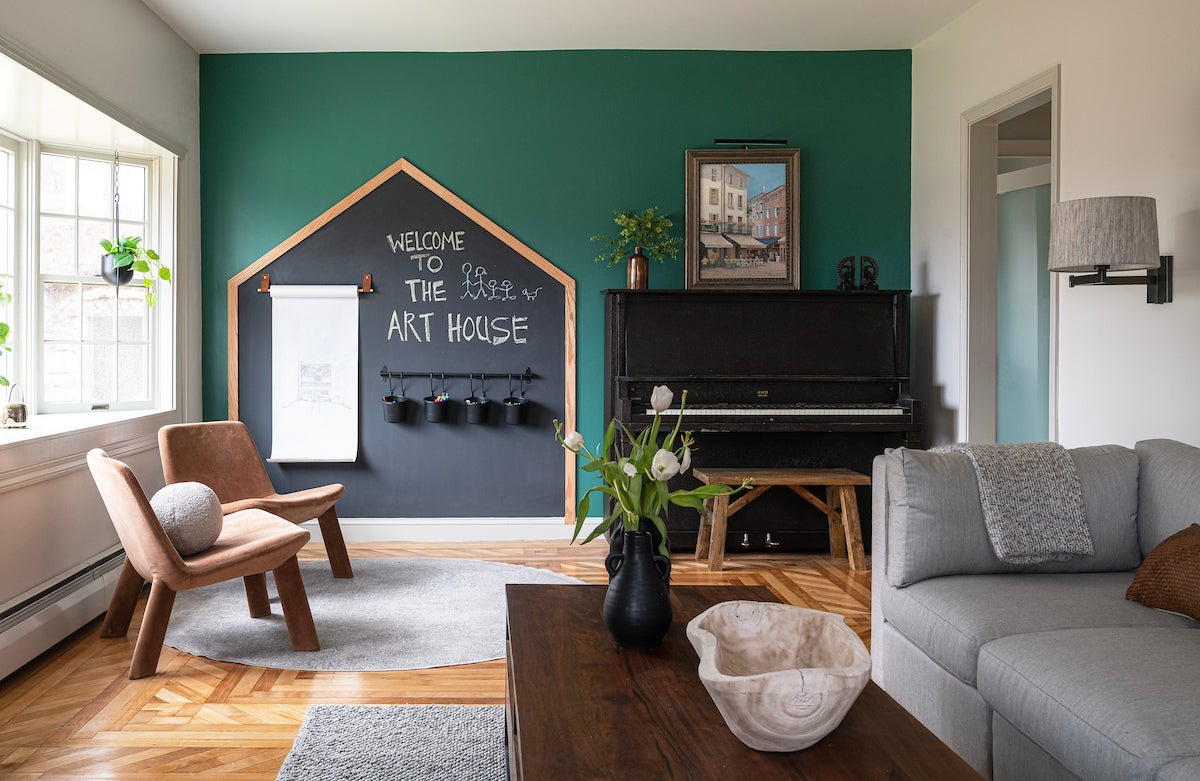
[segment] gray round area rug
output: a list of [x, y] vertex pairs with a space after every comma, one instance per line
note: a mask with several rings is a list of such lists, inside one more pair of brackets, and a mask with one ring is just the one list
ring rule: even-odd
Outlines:
[[267, 577], [273, 614], [260, 618], [250, 618], [241, 579], [178, 593], [164, 644], [190, 654], [218, 660], [272, 668], [321, 671], [374, 671], [419, 669], [494, 660], [505, 657], [505, 584], [515, 583], [578, 584], [582, 581], [552, 571], [500, 563], [471, 560], [410, 558], [369, 558], [353, 560], [354, 578], [333, 579], [326, 561], [301, 562], [300, 567], [322, 650], [314, 652], [293, 652], [272, 577]]

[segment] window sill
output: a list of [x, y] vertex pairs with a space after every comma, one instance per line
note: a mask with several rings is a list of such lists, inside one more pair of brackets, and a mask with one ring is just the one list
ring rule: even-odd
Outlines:
[[134, 411], [72, 413], [32, 416], [27, 429], [0, 429], [0, 492], [86, 466], [86, 452], [96, 447], [104, 448], [112, 455], [119, 458], [157, 447], [157, 431], [161, 426], [180, 420], [176, 410], [138, 410]]

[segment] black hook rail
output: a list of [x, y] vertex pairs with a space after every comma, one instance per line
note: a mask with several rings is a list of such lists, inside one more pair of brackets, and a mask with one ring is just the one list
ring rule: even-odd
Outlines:
[[522, 372], [503, 373], [491, 372], [429, 372], [407, 371], [390, 371], [385, 364], [380, 371], [380, 378], [385, 381], [394, 378], [398, 379], [435, 377], [440, 379], [451, 378], [466, 378], [497, 379], [506, 378], [510, 380], [519, 379], [526, 385], [531, 384], [538, 376], [528, 367]]

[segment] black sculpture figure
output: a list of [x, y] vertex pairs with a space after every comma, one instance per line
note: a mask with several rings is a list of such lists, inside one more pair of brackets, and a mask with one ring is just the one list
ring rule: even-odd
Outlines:
[[858, 288], [860, 290], [879, 290], [877, 280], [879, 269], [876, 260], [868, 256], [861, 256], [861, 282]]
[[839, 282], [837, 290], [856, 290], [855, 277], [856, 272], [854, 256], [848, 256], [841, 259], [836, 266]]

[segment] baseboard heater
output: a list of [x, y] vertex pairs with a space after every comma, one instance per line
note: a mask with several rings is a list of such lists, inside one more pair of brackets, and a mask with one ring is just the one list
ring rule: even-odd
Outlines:
[[0, 612], [0, 679], [6, 677], [85, 625], [105, 611], [125, 558], [124, 550], [119, 549], [101, 556], [55, 582], [48, 585]]

